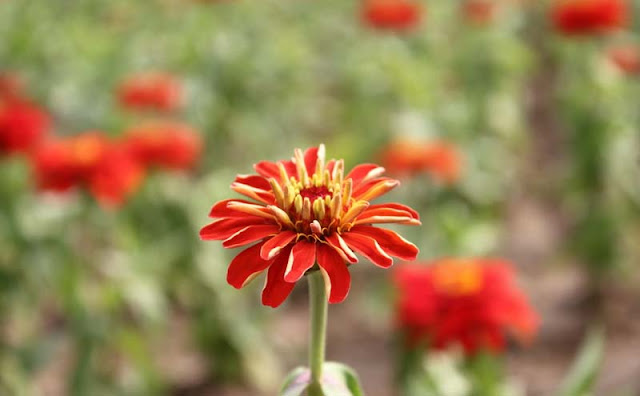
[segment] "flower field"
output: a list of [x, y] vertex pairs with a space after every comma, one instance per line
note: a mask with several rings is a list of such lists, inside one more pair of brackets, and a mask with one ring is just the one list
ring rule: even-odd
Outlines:
[[640, 390], [640, 3], [635, 0], [325, 0], [147, 0], [13, 0], [0, 4], [0, 395], [31, 396], [173, 395], [178, 396], [639, 396]]

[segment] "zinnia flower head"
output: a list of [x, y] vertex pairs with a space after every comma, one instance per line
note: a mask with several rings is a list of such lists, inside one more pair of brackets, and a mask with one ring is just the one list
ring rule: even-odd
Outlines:
[[505, 333], [509, 332], [522, 342], [530, 341], [536, 332], [538, 320], [537, 316], [529, 305], [524, 295], [515, 283], [513, 271], [508, 261], [492, 259], [443, 259], [429, 265], [406, 265], [396, 270], [394, 279], [399, 295], [397, 303], [397, 318], [399, 325], [406, 335], [408, 345], [426, 344], [434, 349], [445, 349], [455, 345], [462, 346], [467, 354], [473, 354], [481, 350], [500, 352], [505, 348]]
[[383, 151], [381, 155], [383, 165], [390, 173], [398, 175], [407, 175], [412, 176], [419, 173], [424, 172], [443, 182], [450, 183], [454, 182], [459, 178], [461, 170], [461, 155], [455, 146], [449, 143], [440, 141], [427, 142], [423, 142], [406, 139], [399, 139], [388, 144]]
[[608, 51], [609, 60], [625, 73], [631, 75], [640, 75], [640, 48], [636, 45], [621, 45], [610, 48]]
[[379, 29], [385, 29], [402, 31], [411, 29], [420, 23], [422, 9], [419, 4], [409, 0], [364, 0], [362, 7], [362, 18], [369, 26]]
[[32, 165], [39, 190], [48, 191], [63, 192], [75, 187], [84, 187], [93, 195], [100, 204], [109, 207], [118, 206], [139, 186], [144, 174], [144, 169], [124, 148], [108, 139], [101, 132], [86, 132], [72, 137], [55, 139], [45, 142], [34, 151], [32, 158]]
[[164, 112], [174, 111], [182, 105], [182, 88], [180, 82], [170, 74], [157, 72], [148, 72], [144, 73], [134, 74], [121, 83], [118, 89], [118, 95], [121, 105], [125, 108], [135, 110], [154, 110]]
[[552, 20], [556, 29], [561, 32], [568, 35], [586, 35], [601, 34], [624, 27], [628, 23], [629, 15], [629, 8], [626, 0], [555, 0], [551, 13]]
[[350, 287], [349, 265], [358, 262], [355, 252], [360, 254], [378, 266], [386, 268], [393, 264], [392, 256], [405, 260], [414, 260], [418, 252], [416, 247], [393, 231], [375, 227], [376, 224], [395, 223], [411, 225], [420, 225], [418, 213], [408, 207], [397, 203], [375, 204], [369, 203], [396, 187], [400, 182], [381, 176], [385, 169], [373, 164], [358, 165], [345, 175], [343, 160], [325, 161], [325, 148], [321, 145], [304, 151], [297, 149], [292, 159], [275, 162], [264, 161], [254, 165], [257, 175], [239, 175], [231, 186], [233, 190], [253, 200], [228, 199], [215, 204], [209, 215], [217, 221], [202, 228], [200, 235], [203, 240], [222, 240], [225, 248], [251, 246], [237, 255], [230, 264], [227, 276], [228, 283], [239, 289], [266, 269], [267, 275], [262, 295], [263, 304], [274, 307], [280, 305], [291, 292], [296, 282], [311, 270], [320, 270], [324, 278], [330, 304], [345, 300]]
[[15, 100], [11, 99], [3, 100], [0, 97], [0, 153], [5, 153], [9, 154], [19, 152], [27, 152], [37, 145], [40, 141], [50, 129], [51, 121], [48, 114], [39, 107], [24, 100]]
[[187, 125], [173, 122], [154, 122], [135, 127], [125, 133], [125, 143], [128, 149], [139, 161], [147, 166], [156, 166], [171, 169], [183, 170], [192, 168], [198, 160], [202, 151], [202, 140], [197, 132]]

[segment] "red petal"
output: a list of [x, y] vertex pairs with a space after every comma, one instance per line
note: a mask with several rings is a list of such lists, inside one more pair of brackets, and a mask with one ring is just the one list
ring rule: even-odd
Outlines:
[[261, 259], [259, 253], [263, 243], [259, 243], [248, 248], [237, 255], [230, 263], [227, 273], [227, 282], [232, 286], [238, 289], [244, 286], [270, 265], [271, 261]]
[[355, 226], [350, 231], [351, 234], [355, 233], [369, 237], [377, 241], [383, 250], [389, 255], [399, 258], [403, 260], [412, 261], [416, 259], [419, 249], [413, 244], [409, 242], [393, 231], [386, 229], [368, 226]]
[[271, 204], [275, 203], [275, 198], [273, 193], [270, 188], [268, 191], [246, 184], [236, 181], [231, 184], [231, 189], [239, 193], [255, 200], [261, 202], [265, 204]]
[[366, 236], [347, 232], [342, 235], [342, 237], [349, 246], [368, 259], [374, 264], [384, 268], [390, 267], [393, 263], [392, 258], [385, 253], [375, 239]]
[[335, 168], [336, 160], [334, 159], [328, 160], [325, 167], [327, 171], [328, 170], [331, 175], [333, 172], [334, 166]]
[[317, 248], [317, 258], [319, 267], [325, 281], [325, 285], [329, 299], [329, 303], [340, 303], [345, 299], [349, 292], [351, 281], [350, 273], [345, 262], [335, 250], [327, 245], [323, 244], [319, 244]]
[[407, 206], [397, 203], [386, 203], [382, 204], [378, 204], [369, 206], [366, 212], [372, 210], [380, 209], [382, 208], [386, 208], [403, 211], [408, 212], [411, 216], [411, 217], [415, 219], [419, 219], [419, 213], [411, 208]]
[[364, 224], [387, 223], [397, 223], [420, 224], [419, 220], [415, 219], [411, 213], [403, 210], [394, 209], [382, 207], [371, 210], [368, 208], [356, 218], [355, 225]]
[[355, 264], [358, 260], [354, 253], [340, 236], [339, 234], [335, 233], [325, 237], [326, 242], [333, 248], [337, 251], [344, 260]]
[[316, 243], [303, 240], [296, 243], [293, 247], [289, 256], [284, 278], [288, 282], [297, 282], [305, 273], [308, 270], [315, 264], [316, 256]]
[[271, 259], [278, 255], [282, 249], [288, 245], [297, 235], [296, 233], [288, 230], [286, 230], [279, 233], [265, 243], [260, 253], [261, 257], [264, 259]]
[[256, 175], [238, 175], [235, 180], [235, 182], [251, 186], [252, 187], [267, 191], [271, 191], [271, 186], [269, 182], [265, 177]]
[[388, 192], [399, 185], [399, 181], [389, 178], [377, 178], [362, 184], [356, 188], [354, 188], [353, 195], [352, 193], [353, 198], [371, 201], [384, 194]]
[[224, 241], [222, 245], [226, 248], [233, 248], [242, 246], [262, 239], [268, 236], [278, 233], [280, 226], [268, 224], [266, 225], [258, 225], [248, 226], [239, 231]]
[[383, 173], [385, 169], [375, 164], [360, 164], [353, 168], [345, 178], [345, 179], [352, 178], [354, 187], [360, 183], [364, 181], [370, 180], [371, 178], [376, 177]]
[[250, 216], [243, 218], [230, 218], [219, 220], [204, 227], [200, 231], [200, 236], [202, 240], [224, 240], [230, 237], [239, 231], [250, 225], [255, 225], [266, 224], [266, 222], [261, 218]]
[[280, 172], [277, 164], [273, 162], [267, 161], [262, 161], [254, 165], [254, 168], [258, 174], [266, 178], [275, 178], [276, 180], [280, 180]]
[[286, 299], [293, 289], [296, 283], [285, 282], [284, 276], [290, 252], [288, 246], [281, 254], [276, 257], [269, 268], [265, 285], [262, 294], [262, 303], [267, 306], [274, 307], [274, 308], [278, 306]]
[[305, 165], [307, 172], [308, 175], [313, 175], [315, 172], [316, 168], [316, 164], [318, 157], [318, 147], [313, 147], [307, 149], [304, 154], [304, 159]]
[[232, 218], [246, 217], [249, 216], [245, 213], [234, 210], [227, 208], [228, 203], [234, 202], [241, 203], [245, 203], [254, 205], [256, 203], [250, 201], [235, 199], [229, 199], [220, 201], [215, 204], [210, 211], [209, 217], [214, 218]]
[[288, 160], [290, 161], [280, 161], [284, 166], [287, 173], [289, 177], [298, 177], [296, 165], [292, 161]]

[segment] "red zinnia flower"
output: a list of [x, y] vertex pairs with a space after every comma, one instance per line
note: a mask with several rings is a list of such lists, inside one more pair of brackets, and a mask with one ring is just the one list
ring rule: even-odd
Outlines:
[[209, 216], [218, 220], [202, 228], [200, 235], [203, 240], [223, 240], [224, 248], [233, 248], [255, 243], [235, 257], [230, 264], [227, 277], [228, 283], [237, 288], [241, 288], [258, 274], [268, 269], [267, 279], [262, 295], [263, 304], [274, 307], [280, 305], [291, 292], [295, 284], [307, 271], [317, 269], [324, 277], [330, 304], [345, 300], [350, 287], [349, 265], [358, 262], [355, 251], [384, 269], [392, 265], [392, 256], [407, 260], [414, 260], [419, 249], [391, 230], [374, 227], [373, 224], [394, 223], [413, 225], [420, 224], [418, 214], [410, 208], [396, 203], [371, 205], [371, 201], [388, 192], [400, 183], [396, 180], [381, 176], [385, 169], [373, 164], [358, 165], [344, 177], [344, 160], [331, 160], [325, 163], [325, 152], [323, 145], [304, 151], [296, 150], [293, 160], [273, 162], [264, 161], [253, 166], [259, 175], [239, 175], [230, 188], [256, 201], [230, 199], [215, 203]]
[[418, 3], [408, 0], [364, 0], [362, 11], [362, 17], [365, 22], [371, 26], [378, 29], [407, 30], [413, 28], [420, 22], [421, 14], [421, 9]]
[[35, 150], [32, 161], [35, 175], [39, 189], [62, 192], [75, 187], [86, 187], [99, 202], [106, 206], [117, 206], [139, 186], [145, 170], [124, 148], [108, 140], [105, 136], [98, 132], [88, 132], [73, 137], [48, 141], [43, 144]]
[[525, 297], [515, 284], [513, 271], [509, 263], [503, 260], [481, 259], [463, 260], [447, 259], [438, 261], [430, 265], [408, 265], [398, 269], [395, 274], [395, 280], [399, 293], [397, 308], [397, 318], [400, 326], [407, 334], [407, 341], [411, 346], [425, 341], [432, 348], [443, 349], [456, 344], [460, 344], [469, 355], [481, 349], [499, 352], [503, 350], [505, 345], [505, 331], [511, 331], [520, 341], [529, 341], [536, 332], [538, 319], [527, 302]]
[[449, 183], [456, 181], [460, 175], [461, 160], [460, 155], [456, 147], [449, 143], [437, 141], [435, 142], [424, 142], [405, 140], [398, 140], [389, 144], [384, 150], [381, 156], [383, 164], [390, 173], [401, 175], [411, 175], [422, 172], [427, 172], [437, 179]]
[[18, 100], [8, 99], [3, 101], [0, 97], [0, 153], [26, 152], [33, 148], [42, 138], [48, 131], [50, 127], [50, 119], [47, 113], [37, 106], [22, 100]]
[[177, 79], [170, 75], [165, 73], [141, 73], [132, 75], [121, 84], [118, 90], [119, 99], [122, 106], [126, 108], [137, 110], [145, 110], [172, 111], [181, 106], [182, 94], [181, 84]]
[[152, 165], [172, 169], [188, 169], [193, 167], [199, 158], [202, 148], [202, 141], [198, 133], [189, 126], [177, 123], [157, 122], [133, 128], [125, 133], [125, 143], [131, 153], [142, 163], [148, 166]]
[[551, 11], [551, 16], [556, 29], [561, 32], [570, 35], [583, 35], [598, 34], [624, 27], [628, 23], [629, 11], [626, 0], [557, 0]]
[[463, 13], [466, 19], [470, 22], [477, 25], [485, 25], [490, 23], [493, 21], [496, 8], [495, 0], [466, 0], [463, 4]]
[[636, 75], [640, 74], [640, 47], [632, 45], [627, 45], [621, 46], [612, 47], [608, 52], [608, 57], [619, 69], [628, 74], [632, 75]]

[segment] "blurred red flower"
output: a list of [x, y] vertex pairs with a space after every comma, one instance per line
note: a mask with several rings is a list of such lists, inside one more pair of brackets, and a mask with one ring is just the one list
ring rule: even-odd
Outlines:
[[125, 132], [125, 144], [130, 152], [143, 164], [147, 166], [155, 166], [178, 170], [192, 168], [198, 160], [202, 151], [202, 139], [196, 131], [187, 125], [173, 122], [154, 122], [135, 127]]
[[50, 128], [51, 122], [49, 115], [42, 109], [36, 105], [23, 100], [13, 99], [2, 100], [0, 97], [0, 153], [5, 153], [26, 152], [32, 149], [48, 132]]
[[85, 187], [92, 194], [99, 203], [105, 206], [117, 206], [123, 203], [126, 198], [137, 189], [143, 178], [144, 168], [128, 152], [125, 148], [109, 140], [101, 132], [86, 132], [79, 135], [67, 138], [59, 138], [48, 141], [39, 146], [33, 153], [32, 164], [38, 189], [61, 192], [66, 191], [74, 187]]
[[174, 111], [182, 105], [182, 88], [180, 82], [173, 76], [167, 73], [153, 72], [132, 75], [122, 82], [118, 89], [118, 95], [120, 103], [123, 107], [134, 110], [154, 110], [164, 112]]
[[486, 25], [491, 23], [495, 16], [496, 7], [495, 0], [467, 0], [463, 2], [462, 8], [465, 19], [469, 22], [476, 25]]
[[640, 48], [636, 45], [619, 45], [608, 49], [608, 58], [621, 70], [626, 73], [632, 75], [636, 75], [640, 74]]
[[412, 28], [419, 24], [422, 10], [418, 3], [410, 0], [364, 0], [362, 7], [362, 18], [369, 26], [379, 29], [386, 29], [404, 31]]
[[473, 354], [480, 350], [499, 352], [505, 348], [505, 333], [510, 332], [521, 342], [530, 341], [536, 333], [538, 322], [537, 316], [516, 284], [510, 262], [494, 259], [443, 259], [429, 265], [404, 265], [395, 272], [394, 280], [399, 294], [397, 305], [397, 318], [400, 328], [406, 332], [408, 345], [414, 346], [423, 343], [437, 349], [444, 349], [453, 345], [461, 345], [467, 354]]
[[555, 0], [551, 11], [551, 15], [555, 28], [562, 33], [569, 35], [582, 35], [599, 34], [618, 29], [623, 27], [627, 24], [630, 14], [626, 0]]
[[391, 230], [374, 227], [375, 224], [394, 223], [413, 225], [420, 224], [418, 214], [410, 208], [396, 203], [373, 204], [369, 203], [397, 186], [399, 181], [381, 176], [385, 169], [373, 164], [358, 165], [345, 176], [343, 159], [325, 162], [325, 150], [322, 146], [303, 151], [296, 149], [293, 159], [275, 162], [263, 161], [253, 166], [259, 175], [239, 175], [231, 186], [233, 190], [254, 200], [229, 199], [216, 203], [211, 210], [210, 217], [219, 219], [201, 229], [200, 235], [203, 240], [222, 240], [224, 248], [234, 248], [254, 244], [234, 257], [229, 267], [226, 281], [231, 285], [239, 289], [261, 272], [268, 270], [266, 282], [262, 295], [262, 304], [274, 307], [280, 305], [291, 292], [296, 282], [310, 270], [320, 270], [324, 278], [330, 304], [344, 301], [349, 291], [351, 281], [348, 266], [358, 261], [355, 251], [378, 266], [386, 268], [393, 264], [392, 256], [405, 260], [414, 260], [418, 252], [418, 248]]
[[383, 165], [390, 173], [398, 175], [414, 175], [421, 172], [428, 173], [438, 180], [448, 183], [455, 182], [460, 177], [461, 169], [461, 155], [455, 146], [449, 143], [440, 141], [426, 142], [407, 140], [395, 140], [386, 146], [381, 155]]

